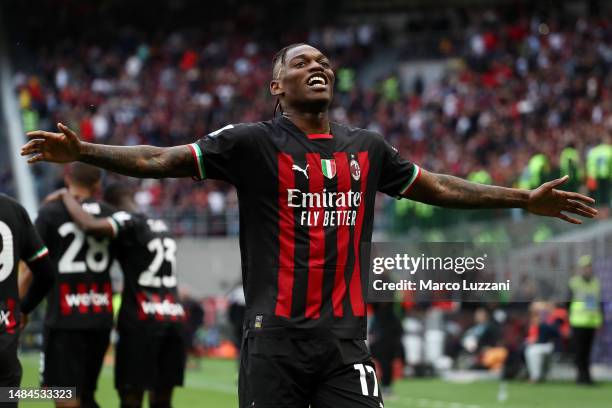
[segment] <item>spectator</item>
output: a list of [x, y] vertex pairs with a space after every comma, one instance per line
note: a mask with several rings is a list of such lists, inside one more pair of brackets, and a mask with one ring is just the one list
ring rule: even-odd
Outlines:
[[530, 323], [526, 340], [525, 353], [525, 358], [530, 382], [544, 382], [549, 368], [550, 360], [555, 348], [555, 342], [559, 337], [559, 322], [548, 322], [553, 310], [553, 305], [542, 302], [534, 302], [530, 309]]
[[593, 381], [590, 372], [590, 357], [596, 331], [603, 324], [603, 304], [601, 300], [601, 286], [597, 277], [593, 276], [591, 255], [584, 255], [579, 258], [578, 265], [580, 270], [578, 274], [571, 278], [569, 282], [570, 296], [571, 301], [569, 305], [569, 321], [571, 326], [577, 373], [576, 382], [582, 385], [592, 385]]

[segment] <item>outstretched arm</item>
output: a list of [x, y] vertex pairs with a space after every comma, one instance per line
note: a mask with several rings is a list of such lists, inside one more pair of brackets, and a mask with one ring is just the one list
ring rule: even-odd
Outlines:
[[27, 163], [35, 163], [41, 161], [64, 163], [79, 161], [99, 167], [121, 174], [134, 177], [149, 178], [189, 177], [194, 174], [194, 160], [189, 146], [185, 145], [163, 148], [145, 145], [139, 146], [112, 146], [84, 142], [79, 139], [75, 132], [62, 124], [58, 124], [59, 133], [40, 131], [34, 131], [27, 134], [30, 141], [22, 147], [21, 156], [31, 155]]
[[421, 169], [422, 173], [419, 179], [404, 197], [429, 204], [451, 208], [477, 209], [482, 208], [521, 208], [538, 215], [556, 217], [575, 224], [581, 224], [582, 221], [564, 214], [563, 211], [592, 219], [598, 211], [588, 205], [595, 203], [593, 199], [577, 193], [561, 191], [554, 189], [567, 181], [568, 176], [545, 183], [533, 190], [527, 190], [485, 185], [474, 183], [452, 176], [428, 172]]

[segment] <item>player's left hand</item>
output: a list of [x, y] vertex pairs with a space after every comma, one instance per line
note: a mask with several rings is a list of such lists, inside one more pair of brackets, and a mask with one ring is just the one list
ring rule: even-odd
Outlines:
[[593, 199], [578, 193], [562, 191], [554, 188], [565, 183], [569, 178], [567, 175], [563, 177], [543, 184], [530, 192], [526, 210], [534, 214], [559, 218], [565, 221], [576, 224], [582, 224], [582, 220], [566, 215], [565, 212], [574, 214], [589, 218], [593, 218], [597, 214], [597, 210], [589, 206], [595, 203]]
[[67, 193], [67, 189], [66, 188], [62, 188], [53, 192], [46, 196], [42, 203], [43, 205], [48, 203], [54, 201], [62, 199], [62, 196]]
[[80, 154], [80, 150], [82, 143], [75, 132], [59, 122], [57, 126], [60, 133], [47, 132], [39, 130], [26, 133], [30, 141], [21, 147], [21, 156], [31, 156], [27, 162], [31, 164], [41, 161], [57, 163], [68, 163], [79, 160]]

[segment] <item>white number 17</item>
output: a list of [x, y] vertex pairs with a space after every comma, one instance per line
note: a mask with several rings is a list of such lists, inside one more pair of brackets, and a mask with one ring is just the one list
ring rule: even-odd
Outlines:
[[368, 385], [366, 379], [366, 370], [373, 375], [374, 381], [374, 385], [373, 396], [378, 396], [378, 385], [376, 376], [374, 368], [372, 366], [361, 364], [354, 364], [354, 369], [359, 371], [360, 377], [360, 381], [362, 393], [365, 397], [369, 395], [368, 390]]

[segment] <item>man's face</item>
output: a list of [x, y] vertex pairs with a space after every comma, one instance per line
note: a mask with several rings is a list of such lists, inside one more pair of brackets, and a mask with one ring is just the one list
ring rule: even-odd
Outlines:
[[285, 61], [277, 78], [272, 79], [271, 88], [272, 94], [281, 97], [283, 105], [296, 107], [309, 111], [320, 112], [326, 110], [333, 97], [333, 92], [335, 76], [328, 58], [317, 49], [307, 45], [302, 45], [289, 50], [285, 57]]

